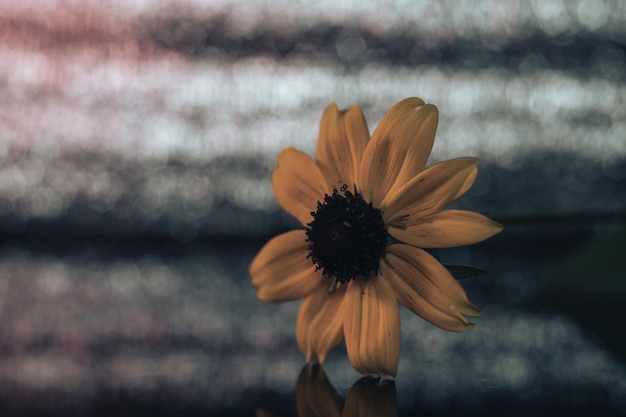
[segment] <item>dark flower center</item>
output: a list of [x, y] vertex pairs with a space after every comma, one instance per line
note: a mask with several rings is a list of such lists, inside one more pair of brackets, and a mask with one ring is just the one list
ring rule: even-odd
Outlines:
[[342, 195], [335, 190], [331, 195], [325, 195], [324, 202], [318, 202], [317, 211], [311, 213], [314, 218], [306, 232], [307, 236], [307, 241], [311, 242], [308, 256], [316, 266], [316, 270], [322, 270], [323, 275], [336, 279], [336, 282], [346, 283], [355, 278], [377, 272], [379, 268], [379, 260], [386, 247], [387, 239], [387, 234], [382, 216], [382, 211], [373, 207], [371, 203], [366, 203], [358, 193], [356, 195], [347, 190], [345, 184], [341, 189]]

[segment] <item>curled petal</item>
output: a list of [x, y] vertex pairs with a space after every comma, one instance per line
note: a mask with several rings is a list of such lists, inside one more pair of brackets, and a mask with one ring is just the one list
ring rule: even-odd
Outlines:
[[296, 328], [296, 339], [300, 349], [308, 361], [324, 362], [329, 354], [343, 339], [343, 308], [342, 304], [345, 293], [345, 288], [339, 288], [329, 293], [330, 279], [322, 278], [324, 285], [303, 300], [299, 310]]
[[302, 370], [296, 382], [296, 404], [298, 417], [340, 417], [343, 406], [343, 402], [341, 397], [330, 383], [320, 364], [307, 364]]
[[389, 199], [389, 203], [384, 212], [385, 221], [393, 224], [396, 219], [401, 219], [405, 220], [424, 217], [439, 211], [464, 193], [471, 185], [476, 177], [478, 160], [477, 158], [464, 157], [438, 163], [423, 171], [408, 182], [396, 188], [394, 193]]
[[388, 230], [389, 234], [400, 241], [415, 246], [425, 248], [445, 248], [470, 245], [484, 240], [502, 231], [502, 225], [480, 214], [474, 212], [461, 210], [445, 210], [423, 218], [413, 219], [409, 218], [407, 222], [394, 223], [390, 224]]
[[321, 274], [315, 271], [315, 267], [310, 259], [306, 258], [308, 254], [308, 242], [305, 241], [306, 235], [304, 230], [294, 230], [273, 238], [263, 247], [250, 264], [249, 273], [253, 285], [258, 291], [257, 295], [259, 299], [266, 302], [272, 302], [293, 300], [303, 298], [310, 294], [324, 283]]
[[277, 166], [272, 172], [271, 180], [275, 196], [278, 202], [283, 209], [298, 220], [304, 226], [313, 220], [311, 213], [315, 211], [319, 201], [323, 201], [325, 193], [328, 189], [323, 175], [319, 168], [310, 156], [293, 148], [287, 148], [279, 154]]
[[443, 265], [425, 251], [403, 244], [396, 244], [388, 247], [386, 255], [380, 265], [382, 276], [386, 279], [393, 290], [398, 300], [406, 307], [426, 320], [437, 326], [447, 330], [460, 332], [467, 330], [473, 326], [462, 315], [477, 316], [481, 314], [480, 310], [468, 300], [464, 290]]
[[320, 130], [316, 156], [319, 165], [326, 178], [330, 188], [340, 188], [344, 183], [352, 189], [356, 183], [356, 178], [361, 158], [369, 139], [369, 133], [363, 112], [357, 104], [346, 111], [340, 112], [336, 104], [332, 103], [324, 111], [320, 124]]
[[394, 194], [394, 189], [402, 185], [421, 172], [428, 158], [433, 145], [436, 130], [438, 122], [438, 111], [435, 106], [428, 104], [418, 98], [409, 98], [399, 102], [390, 109], [383, 118], [374, 133], [364, 153], [359, 172], [358, 188], [366, 199], [376, 207], [385, 207], [388, 202], [388, 197]]
[[377, 275], [352, 281], [348, 286], [346, 293], [344, 320], [344, 332], [348, 356], [351, 363], [356, 370], [366, 375], [395, 376], [397, 372], [400, 346], [400, 322], [398, 304], [393, 292], [385, 280]]

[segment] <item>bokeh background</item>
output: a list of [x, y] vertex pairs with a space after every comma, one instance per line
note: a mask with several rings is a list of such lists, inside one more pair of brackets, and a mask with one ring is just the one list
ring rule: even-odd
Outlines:
[[[455, 206], [483, 213], [505, 224], [504, 233], [476, 246], [433, 252], [445, 263], [475, 265], [489, 275], [462, 281], [471, 299], [485, 311], [474, 329], [461, 335], [444, 332], [403, 310], [403, 345], [396, 387], [399, 414], [571, 414], [618, 415], [626, 412], [626, 343], [623, 337], [626, 295], [625, 231], [626, 211], [626, 2], [615, 0], [344, 1], [144, 0], [0, 0], [0, 408], [5, 416], [39, 412], [91, 415], [253, 415], [258, 408], [280, 415], [296, 415], [294, 384], [304, 362], [293, 339], [298, 302], [267, 306], [257, 301], [247, 277], [247, 264], [266, 240], [297, 225], [276, 206], [268, 178], [280, 148], [291, 145], [314, 155], [319, 117], [332, 100], [341, 106], [362, 105], [372, 132], [387, 109], [405, 96], [420, 96], [440, 109], [440, 125], [429, 164], [462, 155], [482, 158], [476, 186]], [[358, 378], [341, 346], [323, 367], [341, 396]]]

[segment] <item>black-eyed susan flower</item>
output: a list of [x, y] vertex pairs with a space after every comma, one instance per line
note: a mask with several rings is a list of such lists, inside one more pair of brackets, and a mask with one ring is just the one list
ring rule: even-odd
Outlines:
[[463, 289], [444, 266], [423, 249], [463, 246], [479, 242], [501, 231], [501, 225], [477, 213], [460, 210], [444, 210], [445, 206], [462, 196], [476, 179], [478, 159], [465, 157], [439, 163], [424, 169], [432, 147], [438, 122], [438, 109], [418, 98], [408, 98], [394, 105], [385, 115], [371, 138], [362, 110], [358, 105], [340, 113], [335, 103], [326, 108], [321, 119], [316, 159], [291, 147], [280, 152], [271, 180], [276, 199], [283, 209], [299, 221], [304, 229], [291, 231], [273, 238], [260, 251], [250, 265], [249, 273], [260, 300], [270, 302], [303, 299], [297, 318], [296, 337], [299, 347], [309, 361], [323, 362], [332, 350], [345, 339], [348, 356], [355, 369], [367, 375], [396, 375], [400, 348], [400, 327], [398, 302], [433, 324], [449, 331], [465, 331], [473, 326], [464, 316], [477, 317], [482, 312], [469, 301]]

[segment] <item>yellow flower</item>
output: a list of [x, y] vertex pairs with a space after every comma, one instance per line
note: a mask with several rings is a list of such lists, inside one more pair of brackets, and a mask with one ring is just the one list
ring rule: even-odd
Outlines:
[[349, 360], [358, 372], [370, 375], [396, 375], [400, 348], [400, 328], [398, 302], [433, 324], [449, 331], [465, 331], [473, 326], [464, 316], [477, 317], [482, 312], [468, 300], [464, 291], [448, 270], [422, 248], [446, 248], [477, 243], [501, 231], [501, 225], [477, 213], [460, 210], [442, 210], [445, 206], [462, 196], [472, 185], [477, 175], [478, 158], [458, 158], [423, 169], [432, 148], [438, 121], [438, 109], [418, 98], [407, 98], [394, 105], [385, 115], [371, 138], [362, 110], [356, 105], [341, 113], [333, 102], [322, 115], [316, 159], [290, 147], [281, 152], [271, 180], [276, 199], [283, 209], [298, 220], [304, 229], [287, 232], [272, 239], [262, 248], [250, 265], [249, 273], [260, 300], [270, 302], [303, 299], [297, 319], [296, 336], [299, 347], [309, 361], [323, 362], [331, 351], [345, 339]]

